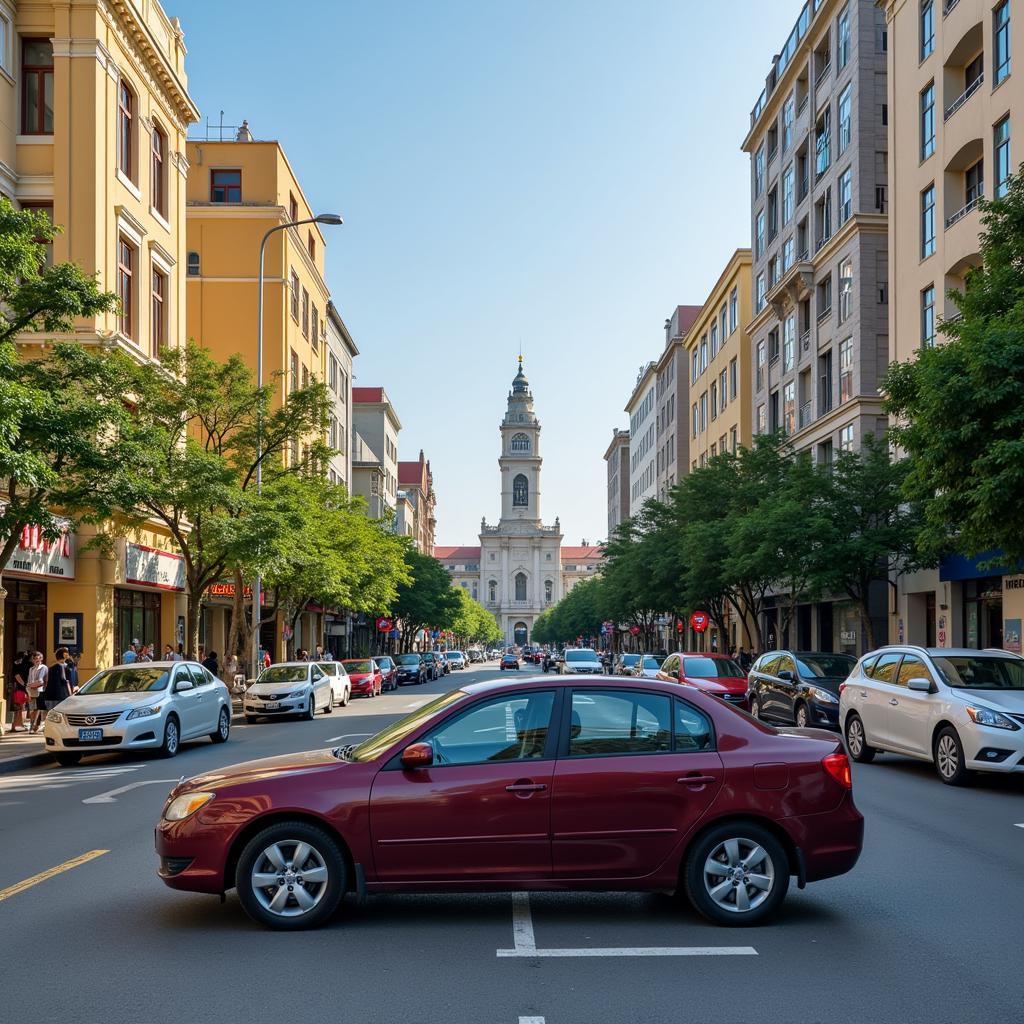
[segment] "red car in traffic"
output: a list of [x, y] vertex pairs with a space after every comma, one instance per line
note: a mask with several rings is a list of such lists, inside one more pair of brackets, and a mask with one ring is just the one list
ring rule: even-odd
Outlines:
[[526, 890], [681, 891], [703, 915], [720, 924], [753, 924], [779, 908], [794, 875], [799, 886], [851, 870], [861, 851], [864, 821], [854, 804], [849, 763], [837, 736], [819, 730], [777, 730], [696, 689], [658, 681], [539, 677], [512, 682], [482, 682], [445, 694], [358, 745], [278, 756], [217, 770], [179, 784], [169, 795], [155, 834], [160, 876], [171, 888], [215, 894], [237, 887], [241, 904], [254, 920], [282, 930], [320, 925], [334, 914], [344, 893]]
[[749, 710], [748, 689], [748, 676], [736, 660], [725, 654], [696, 652], [678, 652], [665, 659], [656, 678], [697, 688], [703, 692], [721, 699], [744, 710]]
[[352, 696], [361, 695], [372, 697], [379, 695], [383, 688], [383, 676], [379, 666], [374, 659], [349, 659], [342, 662], [349, 676]]

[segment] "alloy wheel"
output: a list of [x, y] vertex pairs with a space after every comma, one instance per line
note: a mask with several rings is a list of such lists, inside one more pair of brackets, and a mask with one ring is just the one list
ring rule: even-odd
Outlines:
[[174, 719], [169, 719], [165, 728], [165, 748], [168, 756], [174, 756], [177, 752], [179, 744], [179, 733], [177, 724]]
[[958, 747], [954, 738], [949, 733], [941, 735], [936, 745], [936, 765], [941, 776], [945, 779], [951, 779], [957, 774], [960, 764], [960, 757]]
[[255, 859], [250, 877], [253, 892], [261, 907], [269, 913], [282, 918], [300, 917], [315, 909], [323, 899], [327, 889], [329, 874], [324, 855], [308, 842], [288, 839], [272, 843]]
[[862, 723], [859, 718], [853, 718], [850, 722], [847, 728], [847, 739], [851, 755], [856, 759], [861, 756], [864, 746], [864, 735]]
[[724, 840], [715, 847], [707, 858], [703, 867], [704, 886], [714, 903], [724, 911], [739, 914], [754, 910], [767, 900], [775, 883], [775, 865], [765, 848], [751, 839], [736, 837]]
[[809, 718], [807, 706], [802, 704], [797, 707], [795, 720], [796, 725], [801, 728], [809, 726]]

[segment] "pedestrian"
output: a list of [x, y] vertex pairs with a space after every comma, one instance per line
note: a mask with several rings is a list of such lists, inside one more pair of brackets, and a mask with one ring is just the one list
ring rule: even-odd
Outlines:
[[142, 645], [142, 647], [137, 660], [139, 662], [152, 662], [153, 658], [152, 655], [153, 647], [149, 644]]
[[215, 676], [219, 675], [218, 657], [216, 651], [211, 651], [207, 657], [202, 661], [202, 665]]
[[47, 680], [44, 695], [47, 709], [55, 707], [61, 702], [71, 696], [73, 692], [67, 669], [69, 651], [66, 647], [56, 649], [54, 662], [48, 670]]
[[27, 680], [27, 689], [33, 709], [30, 732], [35, 733], [39, 730], [47, 709], [44, 693], [47, 681], [48, 671], [41, 651], [33, 651], [31, 658], [32, 663]]
[[177, 649], [174, 655], [173, 660], [177, 662], [181, 662], [185, 660], [183, 644], [179, 643], [177, 646]]
[[13, 715], [11, 732], [20, 732], [27, 731], [25, 724], [25, 711], [29, 710], [28, 675], [31, 665], [31, 659], [27, 651], [20, 651], [13, 665], [14, 689], [12, 693]]
[[321, 644], [317, 644], [315, 651], [315, 656], [314, 660], [318, 662], [325, 660], [325, 656], [324, 649]]
[[262, 665], [265, 669], [270, 667], [272, 663], [271, 657], [269, 651], [264, 650], [262, 656], [261, 661]]
[[234, 677], [238, 671], [239, 658], [234, 654], [230, 654], [226, 656], [223, 667], [223, 680], [230, 686], [234, 681]]
[[740, 646], [738, 652], [737, 659], [738, 663], [744, 672], [750, 671], [749, 670], [752, 660], [750, 656], [742, 644]]
[[122, 653], [121, 664], [130, 664], [135, 662], [138, 658], [138, 649], [141, 642], [137, 639], [133, 639], [123, 654]]
[[174, 651], [173, 646], [168, 642], [165, 646], [162, 660], [170, 662], [175, 660]]
[[81, 651], [67, 656], [65, 663], [68, 679], [72, 689], [72, 693], [77, 693], [79, 686], [79, 675], [78, 666], [81, 656]]

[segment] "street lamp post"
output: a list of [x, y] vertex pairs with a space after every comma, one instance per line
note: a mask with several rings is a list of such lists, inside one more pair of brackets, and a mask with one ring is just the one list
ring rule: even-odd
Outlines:
[[[266, 245], [270, 237], [276, 232], [312, 223], [335, 226], [344, 224], [340, 214], [321, 214], [313, 217], [284, 223], [269, 228], [262, 237], [259, 254], [258, 295], [257, 389], [261, 388], [263, 383], [263, 335], [264, 313], [264, 270]], [[258, 571], [254, 581], [252, 601], [252, 638], [251, 653], [253, 678], [257, 676], [259, 668], [258, 657], [260, 642], [261, 610], [261, 575]], [[258, 408], [256, 438], [257, 451], [256, 480], [257, 494], [262, 495], [262, 411]]]

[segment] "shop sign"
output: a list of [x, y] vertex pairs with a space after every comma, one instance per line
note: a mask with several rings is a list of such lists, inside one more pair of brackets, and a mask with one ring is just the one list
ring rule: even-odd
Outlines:
[[690, 615], [690, 625], [697, 633], [703, 633], [708, 628], [709, 622], [709, 617], [706, 612], [696, 611]]
[[150, 547], [127, 542], [125, 548], [125, 582], [165, 590], [183, 592], [185, 588], [185, 566], [183, 556], [166, 552]]
[[854, 630], [842, 630], [840, 633], [840, 640], [843, 645], [852, 645], [856, 644], [857, 638], [857, 632]]
[[1005, 650], [1015, 653], [1021, 653], [1021, 629], [1022, 621], [1020, 618], [1004, 619], [1003, 642], [1003, 646]]
[[390, 632], [393, 628], [393, 623], [392, 619], [385, 617], [381, 617], [376, 620], [376, 627], [379, 632]]
[[65, 579], [75, 579], [75, 535], [67, 531], [54, 541], [45, 538], [40, 526], [31, 525], [23, 528], [17, 546], [6, 566], [7, 572]]
[[[234, 598], [236, 591], [235, 583], [213, 583], [208, 586], [207, 590], [207, 594], [212, 597], [223, 597]], [[252, 586], [247, 584], [243, 586], [243, 596], [248, 599], [252, 598]]]

